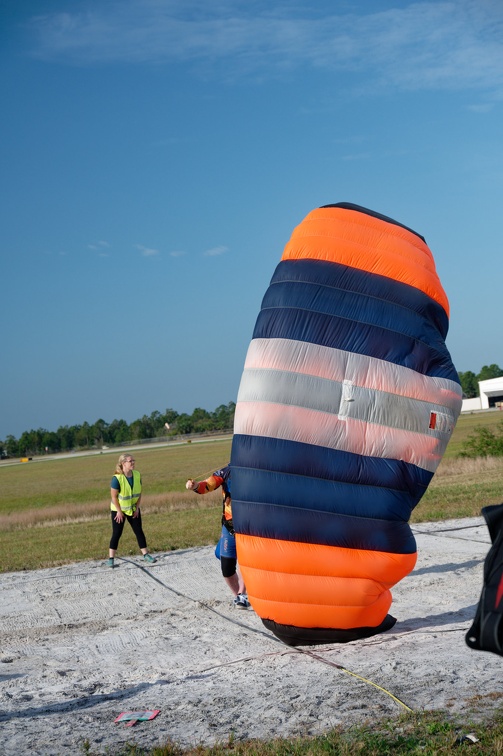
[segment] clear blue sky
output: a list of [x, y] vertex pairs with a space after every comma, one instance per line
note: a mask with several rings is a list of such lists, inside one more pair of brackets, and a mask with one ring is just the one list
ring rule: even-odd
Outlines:
[[479, 371], [484, 364], [502, 364], [501, 303], [503, 296], [503, 3], [499, 0], [334, 0], [303, 2], [296, 0], [4, 0], [0, 4], [0, 172], [1, 308], [0, 439], [32, 429], [135, 418], [168, 408], [190, 413], [235, 401], [247, 349], [262, 298], [292, 230], [314, 207], [346, 200], [390, 216], [426, 237], [451, 304], [451, 323], [447, 344], [458, 371]]

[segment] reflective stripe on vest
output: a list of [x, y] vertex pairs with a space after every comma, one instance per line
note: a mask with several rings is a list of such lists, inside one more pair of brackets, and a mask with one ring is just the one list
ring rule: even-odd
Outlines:
[[[141, 494], [141, 476], [139, 472], [135, 470], [133, 472], [133, 488], [131, 488], [128, 480], [124, 474], [115, 474], [115, 476], [119, 482], [120, 489], [118, 493], [119, 504], [124, 514], [131, 515], [135, 512], [138, 499]], [[112, 501], [111, 504], [111, 511], [118, 511]]]

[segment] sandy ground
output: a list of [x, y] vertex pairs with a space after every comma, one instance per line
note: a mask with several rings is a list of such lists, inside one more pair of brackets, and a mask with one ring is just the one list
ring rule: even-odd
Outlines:
[[[409, 708], [415, 711], [444, 708], [461, 713], [474, 695], [503, 692], [503, 659], [493, 654], [470, 650], [463, 639], [474, 615], [482, 584], [483, 562], [491, 541], [482, 517], [414, 526], [419, 555], [415, 571], [394, 588], [391, 613], [399, 620], [390, 631], [363, 641], [299, 649], [287, 648], [266, 630], [253, 610], [235, 610], [211, 547], [160, 554], [158, 563], [148, 567], [138, 558], [120, 560], [113, 571], [101, 562], [88, 562], [46, 570], [0, 575], [0, 753], [9, 756], [32, 753], [41, 756], [83, 753], [86, 740], [93, 754], [115, 753], [128, 741], [145, 748], [165, 744], [169, 739], [183, 746], [224, 742], [233, 734], [236, 739], [319, 734], [334, 726], [375, 721], [384, 716], [397, 716]], [[113, 721], [121, 712], [161, 709], [156, 719], [130, 727]]]

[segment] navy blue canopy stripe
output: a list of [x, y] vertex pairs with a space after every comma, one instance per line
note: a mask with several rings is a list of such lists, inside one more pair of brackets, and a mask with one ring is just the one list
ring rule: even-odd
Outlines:
[[[441, 336], [445, 339], [449, 324], [447, 315], [442, 306], [419, 289], [393, 279], [337, 263], [306, 259], [304, 260], [284, 260], [278, 264], [270, 283], [271, 287], [281, 283], [296, 282], [332, 288], [337, 291], [364, 295], [374, 300], [383, 300], [384, 303], [399, 306], [426, 319], [436, 327]], [[286, 299], [285, 304], [292, 304]]]
[[252, 338], [280, 338], [297, 340], [364, 355], [403, 366], [430, 377], [439, 377], [455, 381], [459, 379], [452, 365], [448, 351], [442, 343], [438, 343], [436, 348], [407, 335], [374, 325], [356, 323], [352, 320], [328, 315], [284, 307], [279, 309], [262, 310], [259, 315]]
[[412, 554], [416, 552], [416, 543], [408, 523], [401, 521], [380, 521], [364, 517], [354, 517], [331, 512], [323, 512], [245, 501], [233, 498], [233, 521], [236, 532], [240, 534], [280, 540], [317, 544], [343, 548], [403, 554]]
[[331, 480], [335, 479], [348, 483], [357, 483], [362, 485], [388, 488], [414, 495], [419, 487], [419, 497], [423, 494], [432, 478], [433, 473], [401, 460], [364, 456], [345, 451], [287, 440], [241, 434], [234, 434], [232, 448], [233, 468], [246, 468], [276, 472], [292, 475], [306, 475], [312, 478]]

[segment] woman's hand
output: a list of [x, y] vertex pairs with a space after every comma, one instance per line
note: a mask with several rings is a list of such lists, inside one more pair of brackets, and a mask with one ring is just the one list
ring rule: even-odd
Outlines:
[[139, 506], [137, 506], [133, 514], [133, 518], [137, 518], [139, 516], [140, 510]]
[[189, 479], [186, 483], [186, 489], [191, 490], [193, 490], [194, 486], [194, 481], [193, 479]]
[[117, 523], [121, 523], [124, 519], [124, 515], [122, 511], [121, 510], [117, 510], [115, 517], [116, 518], [114, 518]]

